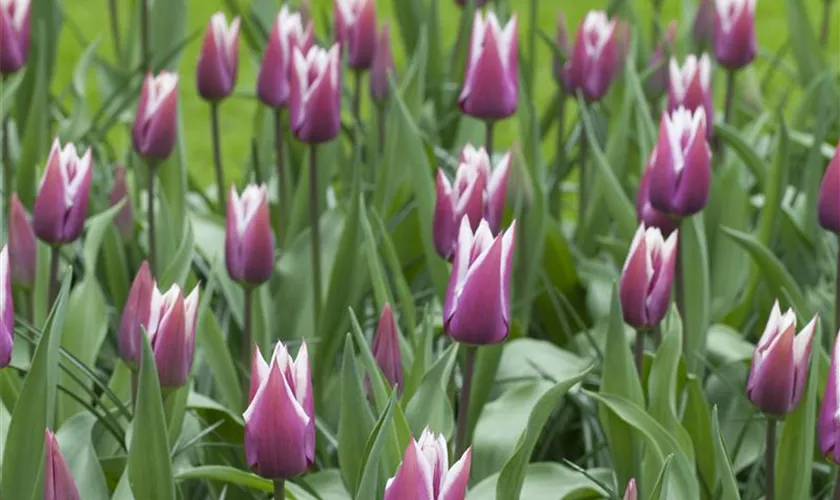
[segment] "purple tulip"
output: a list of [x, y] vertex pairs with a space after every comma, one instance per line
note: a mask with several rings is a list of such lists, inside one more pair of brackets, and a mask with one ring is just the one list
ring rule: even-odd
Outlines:
[[433, 435], [427, 427], [422, 433], [419, 440], [412, 439], [406, 448], [403, 460], [393, 477], [387, 481], [383, 500], [465, 500], [471, 465], [471, 448], [467, 449], [458, 461], [449, 467], [447, 445], [443, 435]]
[[707, 202], [711, 178], [711, 150], [708, 144], [706, 134], [706, 119], [704, 110], [700, 108], [693, 112], [681, 107], [670, 113], [663, 113], [661, 121], [658, 142], [652, 154], [656, 159], [651, 173], [650, 200], [654, 208], [662, 212], [681, 217], [692, 215], [702, 210]]
[[312, 45], [313, 37], [313, 27], [311, 22], [304, 23], [300, 13], [291, 13], [287, 6], [283, 6], [276, 19], [267, 44], [259, 71], [257, 87], [257, 95], [262, 102], [268, 106], [278, 109], [286, 108], [288, 104], [290, 91], [290, 72], [293, 49], [297, 48], [306, 53]]
[[144, 261], [141, 265], [131, 286], [128, 297], [122, 311], [121, 322], [118, 334], [118, 352], [121, 359], [134, 369], [138, 368], [142, 348], [141, 343], [143, 330], [148, 328], [148, 321], [150, 314], [152, 293], [156, 286], [148, 262]]
[[840, 411], [838, 393], [840, 386], [837, 379], [840, 374], [840, 336], [835, 339], [833, 353], [827, 378], [827, 382], [820, 409], [818, 424], [818, 437], [820, 449], [823, 455], [834, 462], [840, 464]]
[[204, 99], [210, 101], [217, 101], [229, 96], [233, 89], [237, 78], [240, 19], [236, 16], [228, 26], [224, 13], [218, 12], [211, 17], [207, 27], [197, 65], [197, 71], [196, 80], [199, 94]]
[[462, 220], [443, 311], [444, 329], [455, 340], [462, 343], [476, 345], [496, 344], [502, 342], [508, 335], [510, 323], [509, 305], [510, 277], [512, 267], [515, 238], [515, 220], [508, 229], [494, 238], [486, 220], [482, 220], [474, 235], [471, 229], [469, 220], [465, 215]]
[[135, 150], [141, 157], [161, 160], [167, 158], [171, 153], [174, 147], [177, 134], [178, 82], [178, 74], [163, 71], [155, 77], [148, 73], [144, 82], [132, 131], [133, 145]]
[[820, 188], [818, 205], [820, 225], [827, 230], [836, 233], [840, 233], [840, 143], [839, 141], [834, 154], [827, 168]]
[[9, 252], [7, 246], [3, 246], [2, 250], [0, 250], [0, 368], [7, 366], [11, 361], [13, 348], [14, 336], [14, 308], [11, 284], [11, 278]]
[[635, 478], [631, 478], [624, 493], [623, 500], [637, 500], [638, 496]]
[[38, 238], [51, 245], [73, 242], [81, 235], [87, 215], [92, 175], [92, 156], [89, 148], [80, 159], [74, 145], [69, 143], [62, 149], [57, 138], [53, 144], [33, 210], [33, 227]]
[[599, 100], [607, 93], [621, 66], [621, 59], [627, 44], [623, 41], [623, 28], [620, 29], [616, 20], [610, 20], [604, 11], [590, 11], [581, 23], [578, 29], [576, 41], [564, 69], [564, 79], [567, 92], [573, 94], [580, 90], [587, 102], [594, 102]]
[[714, 29], [715, 16], [713, 0], [700, 0], [700, 4], [695, 16], [692, 35], [695, 43], [698, 47], [705, 48], [710, 47], [712, 41]]
[[518, 55], [517, 20], [515, 14], [502, 29], [495, 15], [491, 11], [483, 18], [481, 12], [476, 12], [473, 24], [465, 78], [458, 102], [462, 112], [473, 117], [484, 120], [496, 120], [505, 118], [516, 112], [518, 101]]
[[[712, 100], [711, 75], [711, 61], [708, 55], [704, 53], [699, 59], [693, 54], [687, 57], [681, 68], [673, 57], [670, 61], [670, 77], [668, 99], [668, 113], [675, 111], [682, 106], [691, 112], [703, 108], [708, 125], [714, 124], [714, 106]], [[707, 126], [707, 137], [712, 136], [713, 126]]]
[[731, 70], [736, 70], [744, 67], [754, 60], [757, 53], [757, 43], [755, 29], [755, 8], [756, 0], [715, 0], [714, 27], [714, 50], [717, 61], [723, 66]]
[[747, 384], [747, 397], [758, 409], [767, 414], [778, 416], [786, 415], [795, 409], [802, 395], [806, 383], [811, 347], [818, 319], [817, 315], [796, 336], [796, 314], [790, 309], [781, 315], [778, 300], [774, 305], [763, 334], [756, 347]]
[[480, 8], [484, 6], [487, 2], [489, 0], [455, 0], [456, 3], [459, 7], [463, 7], [470, 3], [474, 4], [476, 8]]
[[273, 269], [275, 245], [270, 216], [266, 186], [248, 185], [240, 197], [233, 186], [228, 198], [225, 253], [228, 272], [234, 281], [250, 285], [259, 285], [269, 280]]
[[28, 216], [16, 193], [12, 193], [9, 220], [9, 235], [8, 239], [9, 257], [11, 264], [11, 275], [12, 283], [27, 290], [31, 290], [35, 284], [37, 263], [37, 242]]
[[398, 331], [396, 321], [390, 305], [386, 303], [382, 310], [378, 323], [377, 328], [372, 347], [372, 353], [389, 384], [393, 387], [401, 388], [403, 384], [403, 371]]
[[659, 228], [665, 238], [677, 229], [677, 221], [668, 215], [655, 209], [650, 201], [650, 184], [651, 176], [656, 159], [656, 153], [654, 151], [642, 176], [639, 184], [636, 202], [637, 217], [638, 221], [646, 227], [654, 227]]
[[569, 56], [570, 51], [569, 40], [567, 25], [565, 16], [563, 12], [558, 12], [556, 24], [556, 34], [555, 43], [562, 56], [562, 58], [555, 55], [552, 59], [552, 65], [553, 75], [557, 83], [561, 85], [565, 85], [564, 67], [566, 60]]
[[296, 137], [303, 142], [313, 144], [329, 141], [336, 137], [340, 130], [341, 90], [340, 49], [338, 45], [334, 45], [328, 50], [315, 46], [311, 47], [305, 56], [300, 50], [294, 49], [292, 72], [290, 76], [291, 89], [290, 96], [290, 111], [291, 125]]
[[389, 24], [385, 23], [382, 27], [380, 35], [377, 41], [377, 45], [375, 55], [371, 69], [370, 80], [370, 92], [373, 99], [378, 105], [382, 105], [388, 98], [390, 93], [389, 76], [394, 74], [394, 62], [391, 48], [390, 29]]
[[278, 343], [270, 360], [267, 364], [257, 348], [254, 353], [249, 404], [244, 414], [245, 428], [244, 446], [247, 461], [251, 469], [260, 476], [271, 479], [287, 479], [309, 470], [315, 462], [315, 415], [307, 347], [304, 341], [300, 348], [297, 359], [293, 361], [284, 344]]
[[637, 231], [632, 242], [623, 268], [619, 286], [619, 296], [625, 322], [638, 330], [648, 330], [658, 325], [667, 313], [674, 278], [678, 240], [678, 231], [674, 231], [666, 240], [658, 228], [641, 226]]
[[109, 197], [109, 204], [112, 208], [121, 201], [126, 200], [115, 219], [115, 224], [123, 240], [129, 242], [133, 239], [134, 233], [134, 216], [130, 196], [127, 188], [125, 174], [125, 169], [122, 165], [118, 165], [115, 170], [114, 184]]
[[374, 0], [334, 0], [334, 28], [335, 42], [347, 50], [348, 58], [348, 66], [355, 70], [368, 70], [373, 62], [377, 41], [376, 14]]
[[59, 444], [55, 436], [50, 429], [45, 429], [44, 438], [44, 448], [45, 452], [44, 467], [44, 479], [45, 477], [43, 500], [80, 500], [81, 498], [73, 475], [61, 452]]
[[450, 259], [454, 253], [458, 235], [458, 223], [466, 216], [473, 231], [477, 230], [480, 220], [486, 219], [493, 234], [497, 234], [504, 214], [504, 206], [511, 159], [511, 153], [506, 153], [491, 174], [490, 159], [484, 147], [475, 148], [468, 143], [463, 149], [453, 186], [442, 171], [438, 169], [437, 180], [437, 197], [433, 223], [434, 241], [438, 252], [444, 259]]
[[9, 75], [18, 71], [27, 61], [29, 53], [30, 37], [30, 16], [31, 0], [0, 0], [0, 75]]
[[671, 52], [676, 36], [677, 24], [677, 20], [672, 20], [669, 24], [665, 34], [664, 41], [659, 41], [651, 55], [648, 64], [648, 68], [651, 73], [646, 82], [646, 89], [649, 95], [658, 98], [663, 94], [668, 87], [669, 81], [669, 69], [666, 63], [667, 59], [667, 55]]

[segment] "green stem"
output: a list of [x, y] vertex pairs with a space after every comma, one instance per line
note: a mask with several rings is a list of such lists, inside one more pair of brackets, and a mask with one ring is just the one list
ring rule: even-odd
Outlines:
[[386, 133], [386, 124], [387, 116], [386, 112], [387, 108], [385, 104], [377, 105], [377, 127], [378, 131], [377, 136], [377, 140], [378, 152], [380, 156], [380, 160], [384, 152]]
[[153, 276], [156, 272], [157, 255], [155, 218], [154, 199], [155, 195], [154, 193], [155, 181], [156, 165], [152, 160], [148, 160], [148, 165], [147, 174], [148, 178], [147, 201], [148, 239], [148, 262]]
[[766, 438], [765, 459], [766, 491], [765, 500], [775, 500], [775, 450], [777, 421], [773, 418], [768, 416], [766, 428]]
[[579, 160], [580, 168], [579, 172], [578, 207], [578, 223], [579, 227], [582, 225], [585, 214], [587, 199], [588, 182], [586, 166], [588, 153], [588, 139], [585, 131], [582, 130], [579, 146]]
[[247, 286], [243, 288], [244, 295], [243, 308], [243, 327], [241, 343], [241, 360], [245, 375], [243, 378], [243, 394], [248, 394], [249, 380], [248, 373], [250, 366], [250, 357], [252, 350], [251, 330], [252, 318], [252, 305], [253, 289]]
[[139, 383], [139, 372], [137, 368], [133, 367], [130, 369], [131, 373], [130, 379], [131, 381], [131, 395], [132, 411], [136, 412], [137, 397], [138, 393]]
[[276, 479], [273, 481], [274, 487], [274, 500], [285, 500], [285, 479]]
[[58, 269], [60, 258], [60, 245], [55, 245], [51, 247], [51, 253], [49, 273], [48, 301], [49, 309], [52, 309], [58, 292]]
[[149, 31], [150, 27], [149, 22], [149, 9], [148, 0], [139, 0], [140, 12], [141, 49], [142, 61], [142, 66], [145, 71], [152, 71], [151, 62], [150, 36]]
[[820, 38], [820, 44], [822, 47], [826, 47], [828, 43], [829, 38], [829, 34], [831, 22], [831, 11], [833, 0], [824, 0], [823, 5], [822, 21], [821, 25]]
[[637, 329], [635, 342], [634, 349], [634, 356], [635, 362], [639, 376], [640, 380], [641, 380], [643, 373], [643, 368], [645, 345], [645, 331], [641, 329]]
[[356, 70], [353, 72], [354, 76], [355, 85], [352, 103], [352, 112], [356, 125], [356, 129], [355, 138], [357, 146], [361, 139], [360, 129], [361, 125], [360, 106], [361, 108], [362, 80], [362, 70]]
[[465, 356], [463, 375], [463, 383], [459, 397], [457, 424], [457, 431], [456, 456], [460, 456], [466, 449], [468, 445], [468, 435], [469, 409], [472, 383], [477, 347], [464, 344]]
[[118, 62], [122, 60], [122, 47], [119, 23], [118, 4], [117, 0], [109, 0], [109, 17], [111, 28], [111, 32], [114, 45], [115, 57]]
[[677, 246], [677, 254], [676, 258], [674, 280], [676, 305], [681, 318], [685, 323], [685, 312], [683, 268], [684, 255], [683, 242], [683, 229], [685, 225], [680, 222]]
[[736, 70], [728, 70], [727, 73], [726, 85], [724, 123], [728, 125], [731, 123], [732, 117], [733, 105], [735, 89], [736, 74]]
[[555, 199], [553, 204], [558, 218], [561, 217], [562, 207], [562, 196], [561, 187], [563, 175], [566, 169], [566, 164], [567, 160], [565, 152], [565, 120], [566, 98], [565, 91], [561, 84], [558, 88], [557, 125], [557, 153], [558, 163], [556, 175], [551, 195]]
[[310, 191], [309, 202], [311, 243], [312, 276], [313, 298], [313, 328], [317, 328], [321, 307], [321, 284], [320, 241], [319, 222], [320, 216], [319, 191], [317, 169], [317, 145], [312, 143], [310, 151]]
[[219, 213], [225, 213], [225, 199], [224, 178], [221, 151], [221, 143], [219, 127], [219, 102], [215, 101], [210, 103], [211, 111], [211, 133], [212, 137], [214, 161], [216, 182], [217, 186], [218, 206]]
[[834, 500], [840, 500], [840, 473], [837, 473], [836, 476], [834, 490], [834, 494], [833, 496]]
[[489, 119], [486, 123], [486, 131], [485, 148], [492, 164], [493, 147], [494, 131], [494, 126], [495, 122]]
[[274, 114], [275, 122], [275, 147], [277, 167], [278, 185], [278, 198], [277, 239], [278, 245], [283, 243], [284, 221], [287, 210], [287, 190], [284, 151], [283, 122], [282, 123], [283, 109], [276, 109]]

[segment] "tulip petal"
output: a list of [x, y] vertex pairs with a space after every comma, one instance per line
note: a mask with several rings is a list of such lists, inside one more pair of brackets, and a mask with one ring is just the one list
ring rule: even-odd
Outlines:
[[7, 366], [11, 361], [13, 351], [14, 333], [14, 308], [11, 284], [10, 261], [8, 246], [3, 246], [0, 252], [0, 368]]
[[398, 469], [395, 476], [387, 481], [383, 500], [436, 500], [433, 495], [432, 484], [432, 471], [416, 441], [411, 440], [405, 452], [403, 460]]
[[131, 286], [127, 300], [123, 309], [118, 337], [118, 349], [120, 357], [130, 365], [135, 366], [140, 362], [141, 342], [144, 329], [148, 329], [149, 325], [152, 291], [155, 286], [148, 262], [143, 261]]
[[12, 193], [10, 209], [8, 237], [9, 256], [12, 282], [18, 286], [31, 290], [35, 283], [37, 262], [37, 243], [34, 232], [26, 212], [16, 193]]
[[461, 457], [451, 468], [447, 473], [438, 498], [440, 500], [464, 500], [466, 493], [470, 474], [472, 449], [468, 448]]
[[797, 406], [802, 396], [806, 384], [812, 344], [818, 321], [818, 316], [815, 316], [794, 339], [794, 381], [793, 392], [791, 400], [791, 407]]
[[168, 388], [175, 388], [183, 386], [189, 377], [189, 367], [184, 363], [190, 353], [185, 341], [186, 321], [184, 299], [179, 290], [173, 300], [169, 302], [152, 341], [161, 387]]
[[33, 208], [33, 229], [38, 238], [50, 244], [62, 243], [64, 217], [66, 209], [65, 198], [65, 190], [60, 171], [61, 148], [57, 138], [53, 143], [47, 164]]
[[451, 258], [454, 251], [456, 230], [456, 221], [452, 198], [452, 188], [449, 181], [441, 170], [438, 170], [436, 178], [436, 185], [437, 191], [434, 216], [433, 221], [433, 237], [436, 250], [440, 256], [446, 259]]
[[648, 254], [644, 224], [638, 228], [631, 245], [622, 273], [619, 286], [619, 297], [625, 322], [637, 328], [646, 328], [651, 325], [648, 320], [646, 302], [649, 285], [648, 281], [647, 264]]
[[44, 453], [45, 457], [44, 466], [44, 500], [80, 500], [80, 495], [74, 478], [61, 452], [59, 444], [55, 436], [50, 429], [46, 429], [44, 435]]
[[496, 167], [491, 176], [488, 185], [488, 196], [485, 209], [485, 219], [487, 220], [493, 234], [497, 234], [500, 229], [501, 222], [504, 215], [505, 201], [508, 181], [509, 171], [512, 156], [509, 151], [502, 159]]
[[838, 395], [840, 371], [840, 335], [836, 335], [833, 352], [827, 378], [827, 382], [819, 413], [818, 426], [818, 441], [822, 455], [832, 459], [836, 463], [840, 463], [840, 447], [838, 441], [840, 437], [840, 419], [838, 419], [838, 403], [840, 399]]
[[[791, 328], [787, 328], [774, 338], [761, 355], [756, 354], [747, 387], [747, 396], [760, 410], [766, 413], [779, 416], [787, 414], [792, 408], [792, 397], [794, 393], [794, 339], [795, 331]], [[756, 347], [757, 353], [763, 347]]]
[[818, 213], [820, 225], [827, 230], [836, 233], [840, 233], [840, 141], [835, 151], [834, 155], [827, 168], [819, 191]]
[[[510, 54], [501, 52], [500, 41], [501, 33], [492, 26], [485, 26], [480, 47], [476, 48], [475, 41], [471, 55], [471, 63], [468, 68], [463, 88], [459, 98], [459, 105], [463, 112], [474, 117], [487, 120], [496, 120], [506, 118], [515, 112], [518, 99], [518, 75], [512, 74], [510, 66], [515, 64], [515, 55], [512, 61], [506, 61]], [[489, 12], [487, 25], [496, 20], [495, 15]], [[515, 17], [508, 22], [513, 24], [515, 30]]]

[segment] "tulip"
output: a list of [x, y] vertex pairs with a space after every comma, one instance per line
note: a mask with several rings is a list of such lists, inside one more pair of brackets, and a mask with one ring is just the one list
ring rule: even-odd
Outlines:
[[43, 500], [80, 500], [80, 495], [73, 475], [61, 452], [59, 444], [56, 437], [50, 429], [45, 429], [44, 438], [45, 462], [44, 479], [45, 477]]
[[581, 23], [578, 29], [576, 41], [564, 69], [564, 79], [567, 92], [573, 94], [580, 90], [587, 102], [598, 101], [607, 93], [620, 67], [622, 54], [627, 45], [623, 40], [623, 28], [619, 29], [616, 20], [610, 20], [604, 11], [590, 11]]
[[683, 217], [697, 213], [705, 207], [708, 197], [711, 173], [710, 169], [711, 151], [706, 138], [706, 118], [704, 110], [700, 108], [692, 112], [681, 107], [671, 113], [663, 113], [660, 126], [659, 138], [655, 151], [656, 160], [651, 173], [650, 200], [655, 209], [673, 215]]
[[290, 76], [291, 85], [290, 102], [291, 125], [296, 137], [303, 142], [314, 144], [329, 141], [336, 137], [340, 129], [341, 91], [341, 79], [339, 45], [334, 45], [329, 51], [313, 45], [305, 55], [298, 49], [294, 49], [292, 72]]
[[11, 275], [12, 283], [27, 290], [31, 290], [35, 284], [37, 261], [37, 243], [34, 232], [27, 214], [16, 193], [13, 193], [11, 199], [8, 235], [9, 258], [11, 263]]
[[757, 43], [755, 31], [755, 8], [756, 0], [715, 0], [714, 27], [714, 47], [716, 60], [723, 66], [731, 70], [735, 70], [745, 67], [754, 59], [757, 53]]
[[199, 287], [195, 287], [185, 300], [178, 285], [174, 284], [164, 295], [155, 286], [152, 290], [147, 331], [155, 358], [161, 387], [165, 388], [176, 389], [184, 385], [188, 380], [194, 356], [195, 336], [199, 297]]
[[678, 239], [678, 230], [671, 233], [666, 240], [659, 229], [654, 227], [646, 228], [643, 223], [638, 229], [631, 244], [622, 272], [619, 287], [619, 297], [625, 322], [639, 330], [650, 330], [659, 324], [667, 312], [675, 273]]
[[271, 223], [266, 186], [249, 185], [243, 192], [241, 198], [237, 193], [235, 187], [232, 186], [227, 205], [227, 215], [225, 255], [228, 272], [233, 280], [244, 284], [257, 285], [268, 281], [272, 272], [274, 260], [274, 239]]
[[648, 64], [648, 68], [651, 73], [646, 82], [646, 89], [649, 95], [658, 98], [668, 88], [669, 78], [669, 69], [666, 63], [668, 53], [670, 53], [675, 41], [677, 26], [677, 21], [672, 20], [669, 24], [665, 34], [664, 41], [659, 41], [650, 57]]
[[790, 308], [782, 315], [777, 301], [773, 307], [765, 329], [755, 349], [747, 385], [747, 397], [760, 411], [773, 416], [783, 416], [794, 410], [802, 395], [806, 382], [812, 341], [815, 333], [817, 322], [816, 316], [796, 335], [796, 315]]
[[133, 368], [138, 366], [142, 349], [140, 341], [144, 329], [148, 330], [152, 293], [156, 286], [148, 262], [144, 261], [141, 265], [130, 288], [128, 297], [123, 308], [120, 327], [118, 333], [118, 352], [121, 358]]
[[234, 87], [237, 78], [239, 34], [240, 19], [236, 16], [228, 26], [225, 16], [222, 12], [218, 12], [210, 18], [197, 64], [197, 71], [196, 80], [200, 96], [204, 99], [210, 101], [218, 101], [230, 95]]
[[388, 98], [390, 93], [389, 78], [394, 72], [394, 62], [391, 49], [390, 32], [389, 24], [385, 23], [382, 27], [380, 35], [377, 41], [377, 45], [370, 76], [370, 92], [373, 99], [379, 106], [383, 105]]
[[114, 206], [124, 199], [124, 203], [115, 219], [115, 224], [123, 240], [128, 242], [132, 240], [134, 235], [134, 217], [131, 200], [127, 188], [125, 176], [125, 169], [122, 165], [116, 167], [114, 183], [109, 199], [110, 206]]
[[[711, 75], [711, 60], [706, 53], [698, 58], [694, 55], [689, 55], [681, 68], [675, 58], [670, 59], [670, 76], [668, 100], [668, 112], [676, 111], [680, 107], [684, 107], [691, 112], [703, 108], [708, 124], [714, 123], [714, 106], [712, 102]], [[713, 126], [707, 126], [707, 136], [710, 136], [713, 130]]]
[[491, 12], [484, 18], [480, 12], [476, 12], [473, 24], [465, 78], [463, 86], [458, 102], [462, 112], [473, 117], [484, 120], [495, 120], [508, 117], [516, 111], [518, 99], [518, 57], [517, 20], [515, 14], [502, 29], [495, 15]]
[[314, 464], [315, 452], [315, 416], [307, 344], [302, 343], [297, 358], [293, 361], [285, 346], [278, 342], [270, 362], [266, 363], [259, 351], [255, 348], [248, 407], [243, 415], [245, 423], [244, 447], [248, 464], [255, 473], [268, 479], [287, 479], [307, 471]]
[[14, 336], [14, 309], [11, 282], [10, 263], [8, 247], [4, 245], [0, 252], [0, 368], [7, 366], [11, 361], [13, 348]]
[[453, 186], [442, 171], [438, 169], [437, 180], [437, 196], [433, 223], [434, 239], [437, 251], [442, 257], [449, 259], [453, 255], [458, 235], [458, 222], [466, 216], [473, 231], [477, 229], [482, 218], [486, 219], [493, 234], [498, 233], [504, 212], [504, 204], [509, 174], [511, 154], [506, 154], [491, 173], [489, 156], [483, 147], [475, 148], [468, 143], [463, 149]]
[[657, 227], [663, 234], [663, 236], [668, 236], [677, 229], [677, 221], [668, 215], [655, 209], [650, 201], [650, 185], [651, 175], [656, 159], [656, 152], [654, 151], [642, 176], [639, 184], [636, 202], [637, 217], [638, 221], [646, 227]]
[[563, 68], [570, 51], [567, 25], [565, 15], [559, 11], [556, 24], [557, 28], [555, 43], [559, 52], [562, 57], [560, 57], [555, 54], [553, 58], [553, 75], [557, 83], [563, 86], [565, 77]]
[[416, 499], [433, 500], [464, 500], [468, 484], [471, 464], [471, 449], [467, 449], [456, 463], [449, 467], [447, 445], [443, 436], [432, 434], [427, 427], [422, 433], [419, 440], [411, 439], [404, 454], [403, 460], [394, 476], [387, 481], [383, 500], [412, 500]]
[[381, 313], [378, 323], [372, 349], [374, 357], [377, 363], [389, 384], [396, 387], [401, 388], [403, 383], [403, 371], [397, 324], [390, 305], [386, 303]]
[[480, 8], [484, 6], [487, 2], [489, 0], [455, 0], [456, 4], [460, 7], [464, 7], [470, 3], [474, 4], [476, 8]]
[[637, 500], [638, 496], [635, 478], [631, 478], [624, 493], [623, 500]]
[[33, 209], [33, 227], [38, 238], [51, 245], [74, 242], [81, 234], [88, 211], [88, 204], [92, 174], [92, 158], [90, 148], [80, 159], [74, 145], [69, 143], [62, 149], [57, 138], [53, 144]]
[[827, 458], [840, 465], [840, 411], [838, 393], [840, 386], [837, 379], [840, 374], [840, 337], [839, 334], [834, 343], [833, 353], [827, 378], [827, 382], [820, 409], [818, 425], [818, 439], [821, 452]]
[[281, 109], [288, 106], [290, 90], [290, 70], [292, 62], [292, 52], [294, 48], [298, 48], [304, 52], [308, 51], [312, 44], [313, 38], [313, 28], [311, 22], [304, 23], [300, 13], [291, 13], [285, 4], [281, 9], [272, 28], [259, 71], [257, 87], [257, 96], [265, 104], [276, 109]]
[[177, 133], [178, 79], [178, 74], [163, 71], [155, 77], [148, 73], [144, 82], [132, 131], [133, 146], [138, 155], [144, 158], [162, 160], [167, 158], [173, 150]]
[[834, 155], [827, 168], [820, 188], [819, 195], [818, 209], [820, 225], [825, 229], [832, 232], [840, 234], [840, 144], [839, 142]]
[[17, 72], [27, 61], [29, 52], [30, 36], [30, 12], [31, 0], [1, 0], [0, 5], [0, 73], [4, 76]]
[[698, 47], [705, 48], [710, 46], [713, 37], [715, 18], [714, 6], [713, 4], [714, 0], [700, 0], [700, 4], [696, 13], [692, 32], [695, 43]]
[[474, 235], [468, 219], [465, 215], [461, 223], [450, 280], [447, 290], [443, 314], [445, 331], [457, 342], [474, 345], [498, 344], [507, 337], [509, 329], [509, 290], [515, 238], [515, 220], [508, 229], [494, 238], [486, 220], [482, 220]]
[[377, 43], [376, 28], [376, 12], [373, 0], [334, 0], [334, 31], [336, 43], [346, 48], [348, 56], [348, 66], [355, 70], [368, 70], [373, 62]]

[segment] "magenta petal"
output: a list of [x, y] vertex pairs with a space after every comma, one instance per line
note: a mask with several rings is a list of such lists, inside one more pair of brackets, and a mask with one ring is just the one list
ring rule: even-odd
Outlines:
[[7, 366], [11, 361], [13, 351], [14, 333], [14, 308], [11, 284], [10, 261], [8, 248], [5, 245], [0, 252], [0, 368]]
[[25, 210], [16, 193], [12, 192], [9, 223], [9, 257], [11, 264], [11, 277], [14, 284], [29, 290], [34, 286], [36, 274], [37, 258], [37, 243], [34, 232]]
[[655, 209], [650, 202], [650, 182], [656, 153], [654, 152], [650, 162], [642, 175], [638, 189], [636, 202], [637, 216], [638, 221], [646, 227], [657, 227], [666, 237], [676, 229], [676, 222], [666, 214]]
[[412, 439], [406, 449], [403, 459], [394, 477], [387, 482], [384, 494], [383, 500], [424, 500], [433, 499], [432, 480], [432, 472], [416, 441]]
[[[90, 189], [92, 178], [92, 168], [88, 167], [84, 172], [84, 176], [71, 206], [65, 215], [62, 239], [62, 243], [69, 243], [74, 241], [80, 237], [84, 229], [84, 224], [88, 214], [89, 205]], [[79, 164], [86, 162], [90, 164], [91, 158], [91, 153], [89, 149], [79, 161]]]
[[384, 23], [382, 27], [380, 35], [377, 41], [376, 53], [372, 64], [370, 76], [370, 91], [371, 95], [376, 102], [382, 103], [387, 99], [390, 92], [389, 81], [389, 75], [393, 74], [394, 70], [394, 63], [392, 53], [390, 35], [390, 28], [388, 23]]
[[675, 209], [673, 201], [675, 194], [675, 188], [677, 181], [673, 156], [674, 152], [670, 143], [667, 138], [667, 132], [666, 118], [663, 114], [659, 135], [659, 141], [656, 146], [656, 159], [653, 163], [650, 182], [650, 202], [654, 209], [666, 213], [674, 213]]
[[836, 233], [840, 233], [840, 143], [838, 143], [835, 153], [827, 168], [819, 191], [818, 212], [820, 225], [827, 230]]
[[161, 159], [169, 158], [174, 148], [177, 136], [177, 124], [178, 90], [177, 85], [165, 99], [156, 112], [150, 119], [147, 132], [145, 147], [145, 156], [150, 158]]
[[436, 181], [437, 192], [433, 222], [433, 238], [436, 249], [439, 255], [448, 260], [452, 255], [454, 249], [456, 230], [456, 223], [452, 198], [452, 187], [442, 171], [438, 170]]
[[500, 52], [499, 41], [495, 38], [495, 33], [488, 23], [485, 29], [483, 43], [479, 53], [467, 70], [466, 80], [459, 101], [459, 106], [464, 113], [480, 119], [491, 120], [503, 119], [514, 113], [517, 107], [518, 91], [518, 82], [509, 75], [502, 61], [503, 56]]
[[144, 329], [148, 328], [152, 291], [155, 286], [148, 263], [144, 260], [131, 286], [127, 300], [122, 312], [121, 322], [118, 334], [118, 351], [121, 358], [131, 366], [135, 366], [140, 362], [141, 342]]
[[244, 281], [250, 284], [255, 285], [268, 281], [272, 274], [274, 262], [274, 239], [267, 198], [265, 198], [243, 236], [242, 247], [242, 252], [246, 256], [244, 270]]
[[636, 233], [621, 276], [619, 287], [619, 297], [625, 322], [636, 328], [646, 328], [650, 326], [647, 315], [646, 302], [649, 284], [647, 274], [647, 245], [645, 240], [644, 225]]
[[655, 275], [655, 281], [649, 290], [646, 302], [647, 320], [651, 326], [659, 324], [665, 316], [669, 307], [676, 267], [677, 249], [679, 242], [678, 238], [679, 232], [675, 231], [668, 238], [665, 242], [660, 255], [661, 260], [658, 265], [658, 270]]
[[7, 75], [17, 72], [26, 62], [28, 52], [24, 46], [24, 44], [28, 45], [28, 13], [26, 23], [27, 27], [26, 39], [23, 38], [24, 33], [16, 31], [11, 18], [9, 17], [4, 8], [0, 7], [0, 74]]
[[705, 127], [701, 127], [694, 139], [685, 152], [685, 166], [680, 178], [673, 202], [673, 211], [679, 215], [686, 216], [694, 214], [702, 210], [707, 203], [711, 181], [711, 154], [706, 139]]
[[55, 436], [50, 429], [46, 429], [44, 435], [44, 447], [45, 453], [44, 466], [44, 500], [80, 500], [80, 495], [74, 478], [61, 452], [59, 445]]
[[65, 193], [60, 171], [59, 158], [61, 154], [59, 142], [56, 140], [53, 145], [41, 185], [33, 207], [33, 229], [38, 238], [47, 243], [53, 245], [63, 242], [63, 233], [65, 210], [64, 198]]
[[362, 0], [355, 22], [350, 30], [350, 34], [348, 42], [348, 66], [353, 69], [358, 70], [366, 70], [370, 68], [373, 62], [377, 42], [376, 38], [376, 14], [374, 0]]
[[185, 362], [187, 358], [186, 329], [186, 321], [183, 295], [179, 292], [175, 300], [171, 305], [170, 309], [165, 312], [153, 340], [153, 348], [161, 387], [170, 388], [177, 388], [183, 386], [188, 379], [190, 366], [186, 366]]
[[113, 187], [109, 197], [109, 205], [114, 206], [124, 200], [124, 204], [117, 215], [115, 220], [115, 224], [123, 240], [128, 241], [132, 241], [134, 234], [134, 217], [131, 200], [126, 183], [125, 169], [122, 165], [118, 165], [115, 170], [115, 177]]
[[390, 304], [386, 304], [383, 309], [380, 316], [372, 348], [372, 353], [390, 386], [402, 387], [403, 375], [403, 371], [397, 325]]
[[736, 70], [744, 67], [751, 63], [757, 54], [757, 44], [754, 23], [755, 12], [751, 12], [748, 5], [744, 5], [742, 10], [729, 31], [724, 30], [720, 12], [716, 12], [714, 38], [715, 56], [719, 63], [729, 69]]
[[623, 500], [637, 500], [638, 495], [637, 490], [635, 478], [631, 478], [626, 488], [623, 498]]
[[[789, 413], [792, 409], [791, 399], [794, 392], [794, 357], [793, 353], [794, 331], [790, 329], [782, 333], [768, 345], [762, 359], [757, 366], [753, 366], [748, 382], [747, 395], [751, 402], [763, 412], [772, 415], [781, 416]], [[753, 364], [755, 365], [757, 361], [754, 357]], [[763, 348], [759, 346], [757, 350]]]
[[494, 235], [498, 234], [504, 214], [506, 194], [511, 160], [511, 153], [507, 153], [496, 167], [492, 174], [488, 184], [488, 188], [487, 199], [485, 209], [485, 217]]
[[450, 469], [447, 474], [439, 496], [439, 500], [464, 500], [465, 498], [470, 474], [472, 449], [468, 448], [461, 457]]
[[840, 342], [836, 336], [834, 344], [833, 353], [827, 378], [827, 382], [820, 409], [817, 429], [818, 433], [818, 441], [822, 455], [834, 460], [836, 464], [840, 462], [840, 447], [838, 441], [840, 437], [837, 418], [835, 416], [838, 412], [838, 388], [837, 379], [840, 374]]
[[[209, 101], [217, 101], [226, 97], [232, 92], [236, 76], [238, 53], [238, 36], [233, 43], [233, 59], [229, 58], [225, 41], [217, 38], [214, 23], [214, 18], [224, 14], [216, 13], [208, 23], [197, 65], [196, 82], [200, 96]], [[231, 30], [237, 21], [235, 19], [231, 24]]]

